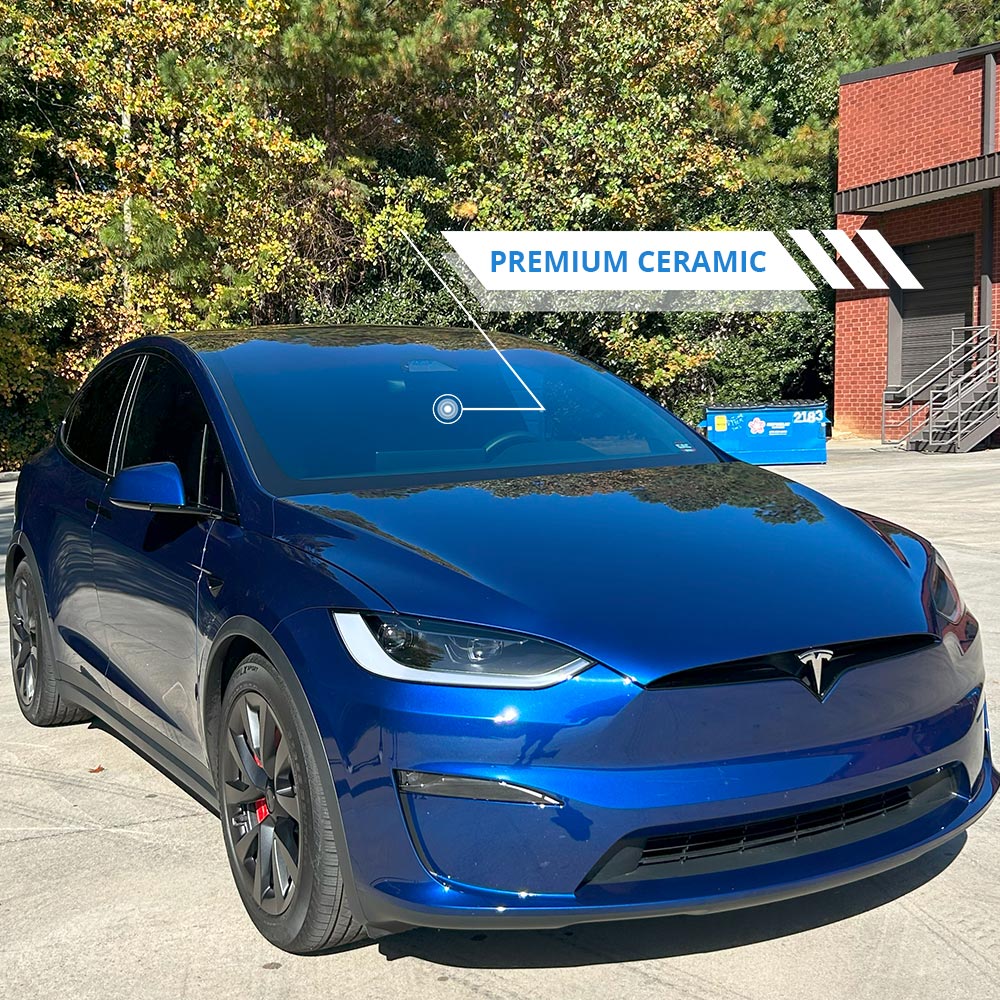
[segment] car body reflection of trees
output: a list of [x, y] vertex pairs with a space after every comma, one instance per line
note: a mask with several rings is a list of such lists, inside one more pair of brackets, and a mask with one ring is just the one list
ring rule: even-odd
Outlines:
[[[756, 516], [769, 523], [815, 523], [823, 519], [823, 514], [814, 502], [780, 476], [741, 462], [725, 462], [708, 464], [621, 469], [578, 473], [570, 472], [382, 490], [355, 490], [358, 497], [407, 497], [424, 491], [463, 488], [483, 489], [498, 497], [514, 499], [531, 495], [588, 496], [603, 494], [628, 493], [643, 503], [664, 504], [680, 512], [694, 512], [728, 506], [753, 510]], [[320, 513], [338, 517], [343, 513], [326, 507]]]

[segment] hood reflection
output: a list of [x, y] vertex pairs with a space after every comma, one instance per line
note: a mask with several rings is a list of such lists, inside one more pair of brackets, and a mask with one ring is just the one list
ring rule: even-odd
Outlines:
[[[765, 522], [790, 524], [798, 522], [815, 523], [823, 519], [823, 514], [813, 501], [794, 490], [790, 482], [777, 475], [747, 464], [733, 463], [626, 469], [581, 473], [564, 473], [380, 490], [357, 490], [352, 495], [364, 499], [395, 498], [402, 499], [431, 491], [474, 489], [486, 491], [499, 498], [514, 499], [530, 496], [585, 497], [627, 493], [642, 503], [664, 504], [681, 513], [713, 510], [724, 505], [751, 510]], [[330, 516], [342, 517], [346, 511], [329, 511]]]

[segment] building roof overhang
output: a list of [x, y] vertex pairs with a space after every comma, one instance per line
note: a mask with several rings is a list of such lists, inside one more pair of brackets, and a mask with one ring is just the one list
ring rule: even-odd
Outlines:
[[838, 83], [842, 86], [948, 64], [981, 57], [990, 54], [1000, 53], [1000, 41], [977, 46], [920, 57], [896, 63], [873, 67], [842, 75]]
[[1000, 187], [1000, 151], [938, 166], [848, 189], [837, 193], [835, 203], [836, 214], [872, 214], [890, 211], [937, 200], [956, 197], [990, 188]]

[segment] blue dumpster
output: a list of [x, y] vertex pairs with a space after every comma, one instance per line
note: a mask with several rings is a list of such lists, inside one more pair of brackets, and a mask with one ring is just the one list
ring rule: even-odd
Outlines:
[[780, 403], [740, 406], [711, 406], [706, 408], [706, 419], [700, 426], [706, 429], [708, 438], [732, 456], [756, 465], [826, 463], [826, 403], [821, 401], [789, 401]]

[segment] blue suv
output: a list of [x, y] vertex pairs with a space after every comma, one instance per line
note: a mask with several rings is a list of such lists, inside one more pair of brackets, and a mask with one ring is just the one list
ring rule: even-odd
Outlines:
[[956, 835], [983, 813], [998, 787], [990, 756], [980, 631], [939, 554], [921, 537], [726, 455], [653, 402], [600, 368], [550, 346], [500, 336], [494, 346], [469, 330], [392, 328], [278, 328], [139, 339], [113, 352], [94, 371], [72, 404], [54, 442], [22, 470], [6, 567], [14, 682], [23, 715], [40, 726], [98, 716], [219, 814], [232, 872], [250, 918], [271, 943], [307, 953], [414, 926], [527, 928], [738, 907], [815, 891], [900, 865]]

